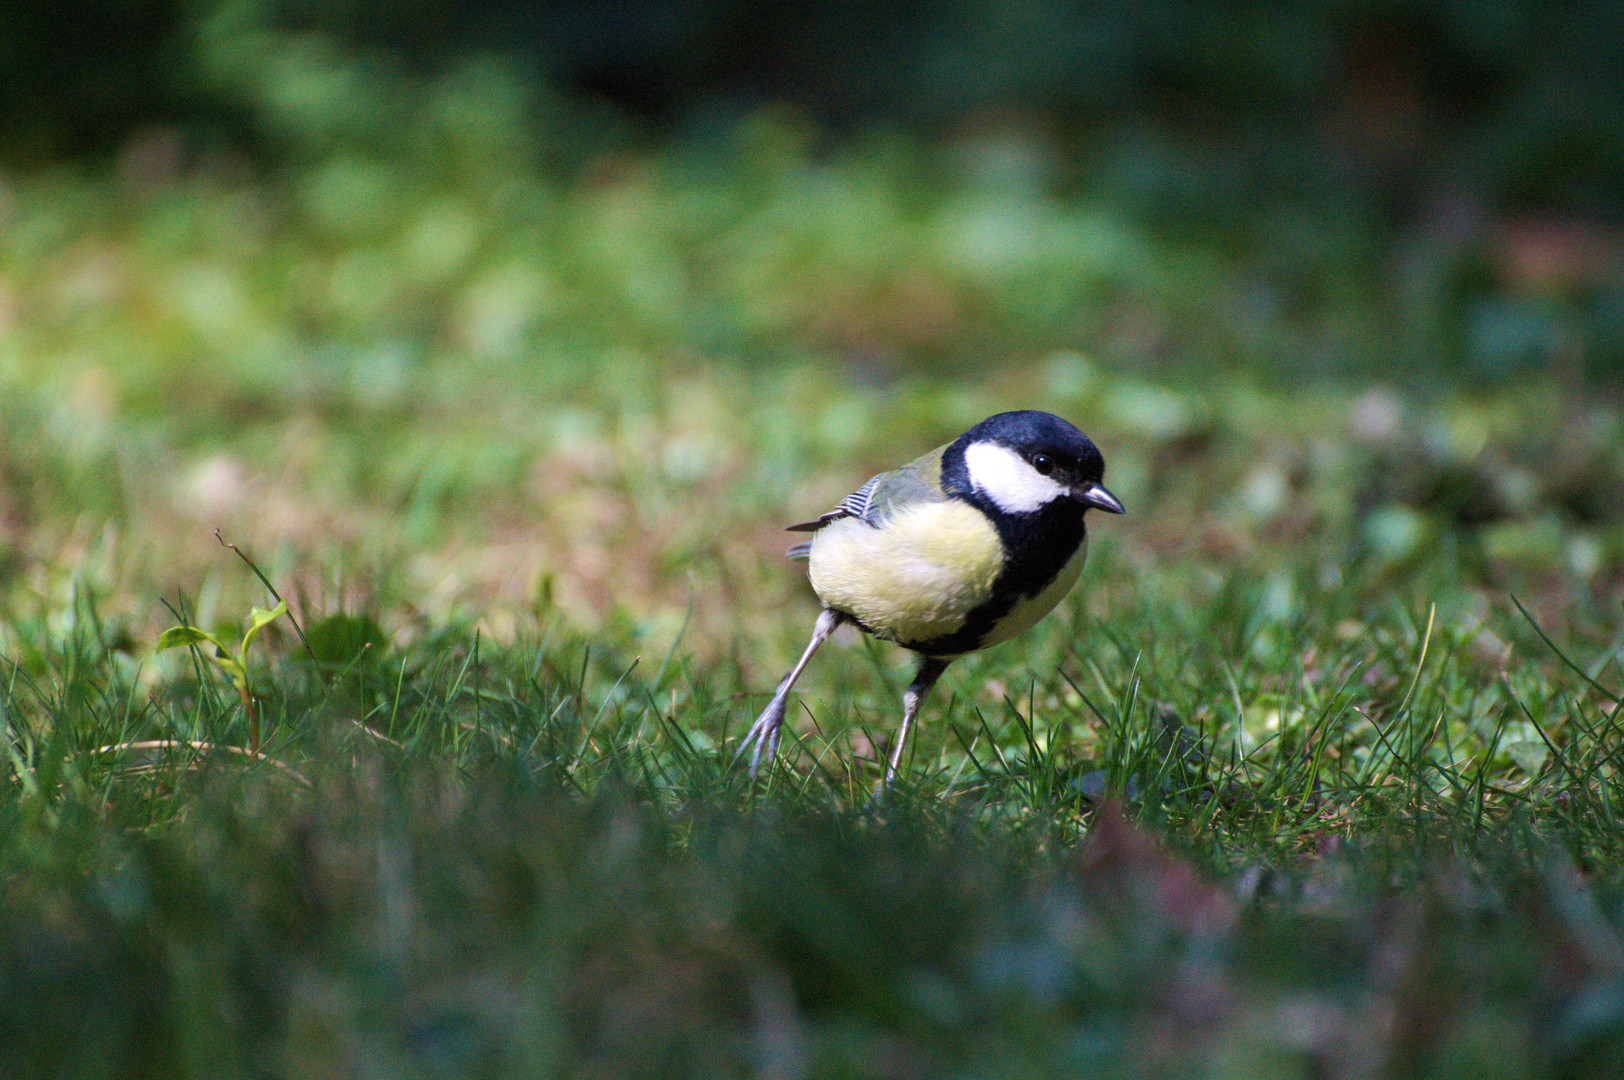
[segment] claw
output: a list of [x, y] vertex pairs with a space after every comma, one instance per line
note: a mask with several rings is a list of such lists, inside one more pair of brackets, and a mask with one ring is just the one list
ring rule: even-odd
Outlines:
[[750, 764], [750, 774], [752, 781], [757, 777], [763, 748], [768, 747], [769, 761], [776, 756], [778, 737], [787, 706], [787, 686], [783, 685], [746, 734], [734, 759], [736, 763], [746, 750], [753, 748]]

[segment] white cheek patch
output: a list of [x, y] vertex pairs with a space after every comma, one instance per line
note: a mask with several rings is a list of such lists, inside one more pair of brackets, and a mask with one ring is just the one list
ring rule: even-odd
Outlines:
[[978, 442], [966, 447], [964, 457], [972, 485], [1006, 513], [1030, 513], [1038, 510], [1066, 493], [1066, 489], [1053, 479], [1038, 472], [1021, 456], [1009, 448], [994, 443]]

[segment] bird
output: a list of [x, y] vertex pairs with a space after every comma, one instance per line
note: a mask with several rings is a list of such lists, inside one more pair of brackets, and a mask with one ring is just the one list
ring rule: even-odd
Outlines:
[[776, 758], [789, 693], [819, 647], [840, 627], [847, 624], [912, 651], [920, 657], [915, 675], [903, 696], [903, 717], [877, 796], [892, 784], [923, 700], [954, 659], [1010, 639], [1034, 625], [1060, 602], [1078, 578], [1086, 552], [1085, 514], [1090, 508], [1121, 515], [1125, 506], [1103, 484], [1105, 462], [1097, 446], [1068, 421], [1042, 410], [1000, 412], [974, 425], [954, 440], [894, 470], [876, 475], [827, 513], [785, 531], [811, 533], [811, 539], [788, 549], [790, 558], [806, 558], [811, 586], [823, 605], [807, 645], [741, 743], [735, 760], [751, 750], [750, 777], [756, 779], [764, 750], [769, 761]]

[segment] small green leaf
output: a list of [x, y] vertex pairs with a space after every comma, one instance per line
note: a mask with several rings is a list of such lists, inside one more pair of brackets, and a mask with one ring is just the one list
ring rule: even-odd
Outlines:
[[250, 608], [250, 626], [244, 636], [238, 656], [246, 663], [247, 651], [254, 637], [259, 630], [287, 612], [288, 606], [284, 599], [274, 608], [268, 611], [257, 607]]
[[249, 615], [250, 619], [249, 633], [251, 634], [288, 612], [288, 604], [284, 599], [275, 608], [267, 610], [257, 607], [251, 607]]
[[213, 635], [194, 626], [184, 625], [170, 628], [162, 633], [157, 641], [156, 647], [158, 651], [208, 642], [213, 642], [217, 648], [224, 648]]

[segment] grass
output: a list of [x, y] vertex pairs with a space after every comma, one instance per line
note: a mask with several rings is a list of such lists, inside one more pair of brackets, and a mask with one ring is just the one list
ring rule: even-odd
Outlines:
[[[972, 660], [947, 680], [904, 778], [881, 811], [867, 807], [900, 671], [883, 648], [835, 654], [792, 762], [753, 791], [730, 751], [769, 682], [741, 678], [732, 657], [698, 661], [678, 641], [648, 657], [613, 636], [553, 629], [503, 645], [456, 627], [383, 648], [368, 617], [311, 623], [320, 663], [286, 637], [252, 668], [265, 726], [264, 762], [224, 750], [248, 745], [247, 715], [226, 677], [200, 655], [157, 680], [110, 655], [93, 605], [41, 655], [9, 665], [4, 697], [13, 795], [5, 804], [6, 1038], [29, 1074], [750, 1075], [1606, 1075], [1618, 1065], [1617, 705], [1542, 642], [1525, 662], [1483, 661], [1481, 634], [1538, 642], [1533, 623], [1495, 617], [1468, 631], [1390, 597], [1358, 603], [1342, 589], [1288, 609], [1238, 573], [1199, 604], [1168, 605], [1160, 591], [1113, 588], [1124, 547], [1101, 543], [1088, 604], [1066, 610], [1020, 654]], [[1550, 739], [1540, 765], [1512, 747]], [[1128, 794], [1100, 810], [1099, 786]]]
[[[917, 148], [814, 158], [794, 124], [772, 115], [747, 122], [719, 159], [629, 151], [568, 172], [435, 140], [441, 169], [334, 151], [273, 181], [196, 163], [142, 184], [87, 172], [13, 180], [0, 283], [7, 320], [0, 427], [0, 1035], [10, 1076], [1609, 1076], [1624, 1050], [1619, 751], [1623, 465], [1618, 408], [1576, 374], [1466, 390], [1393, 372], [1297, 385], [1279, 373], [1346, 331], [1376, 354], [1386, 313], [1357, 289], [1321, 322], [1225, 308], [1255, 268], [1163, 244], [1080, 199], [1001, 199], [938, 172]], [[880, 643], [824, 651], [801, 685], [782, 764], [753, 788], [732, 755], [816, 612], [779, 530], [993, 411], [1020, 405], [1062, 412], [1099, 441], [1129, 516], [1096, 523], [1083, 582], [1061, 610], [1016, 642], [954, 664], [927, 705], [903, 775], [881, 809], [867, 804], [897, 718], [908, 659]], [[251, 619], [289, 604], [245, 643]]]

